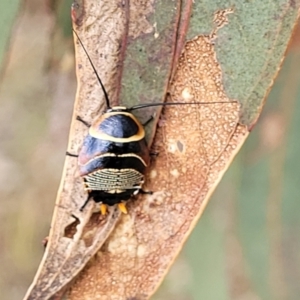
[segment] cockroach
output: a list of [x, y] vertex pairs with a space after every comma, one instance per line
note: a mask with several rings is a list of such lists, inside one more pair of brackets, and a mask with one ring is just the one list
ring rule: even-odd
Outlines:
[[90, 125], [79, 117], [76, 118], [90, 128], [89, 131], [83, 142], [81, 149], [78, 155], [67, 152], [67, 155], [71, 156], [78, 157], [79, 173], [83, 177], [85, 188], [88, 193], [87, 199], [80, 209], [82, 211], [91, 198], [97, 203], [101, 204], [100, 209], [102, 214], [106, 214], [107, 205], [111, 206], [117, 204], [119, 208], [123, 213], [128, 213], [125, 204], [131, 197], [140, 193], [153, 193], [142, 189], [145, 179], [145, 172], [150, 160], [150, 156], [149, 149], [146, 143], [144, 125], [132, 113], [133, 110], [154, 106], [198, 104], [227, 103], [229, 102], [223, 102], [161, 103], [140, 104], [129, 108], [122, 106], [117, 106], [111, 107], [109, 98], [105, 88], [87, 51], [75, 30], [73, 30], [85, 53], [91, 65], [104, 94], [107, 108], [102, 114], [97, 117], [91, 125]]

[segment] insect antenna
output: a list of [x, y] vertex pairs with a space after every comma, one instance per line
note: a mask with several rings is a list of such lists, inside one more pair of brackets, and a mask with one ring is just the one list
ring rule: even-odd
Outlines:
[[99, 84], [100, 84], [104, 94], [106, 102], [107, 108], [107, 109], [111, 108], [110, 105], [110, 103], [108, 95], [102, 82], [99, 75], [98, 74], [96, 69], [87, 51], [82, 42], [77, 33], [74, 29], [72, 29], [77, 38], [81, 45], [85, 53], [86, 54], [89, 61], [98, 80]]
[[195, 104], [200, 105], [213, 104], [238, 103], [238, 101], [218, 101], [214, 102], [174, 102], [156, 103], [151, 103], [139, 104], [132, 107], [127, 110], [131, 111], [143, 108], [157, 106], [165, 106], [178, 105], [182, 105]]

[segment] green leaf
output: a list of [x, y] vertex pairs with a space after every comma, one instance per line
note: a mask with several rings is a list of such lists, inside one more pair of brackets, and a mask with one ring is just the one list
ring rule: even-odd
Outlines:
[[12, 29], [13, 27], [14, 21], [17, 15], [19, 6], [21, 1], [19, 0], [2, 0], [1, 4], [0, 17], [0, 28], [1, 32], [0, 37], [0, 66], [2, 66], [2, 61], [5, 56], [6, 50], [8, 46], [8, 42], [11, 36]]

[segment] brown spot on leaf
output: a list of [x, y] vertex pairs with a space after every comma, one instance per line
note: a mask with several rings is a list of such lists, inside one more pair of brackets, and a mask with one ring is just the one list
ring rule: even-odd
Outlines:
[[177, 147], [180, 152], [183, 152], [184, 148], [184, 146], [181, 141], [177, 141]]
[[77, 217], [73, 216], [75, 218], [74, 222], [70, 224], [67, 226], [66, 227], [64, 231], [64, 237], [70, 238], [74, 238], [73, 237], [75, 234], [77, 230], [76, 229], [77, 225], [81, 224], [80, 223], [80, 221]]
[[76, 0], [72, 3], [71, 10], [71, 15], [73, 23], [77, 25], [77, 26], [81, 26], [83, 21], [83, 19], [85, 15], [84, 4], [84, 0]]

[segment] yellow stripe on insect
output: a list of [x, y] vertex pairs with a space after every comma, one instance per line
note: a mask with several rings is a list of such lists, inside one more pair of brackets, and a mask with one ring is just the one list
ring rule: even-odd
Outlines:
[[[125, 143], [129, 143], [142, 140], [145, 136], [145, 132], [143, 127], [139, 121], [138, 121], [134, 115], [128, 112], [121, 112], [117, 111], [119, 112], [108, 112], [104, 114], [99, 116], [99, 117], [92, 125], [89, 129], [89, 134], [93, 137], [98, 139], [105, 140], [112, 142]], [[115, 115], [124, 115], [130, 117], [135, 123], [138, 127], [138, 132], [134, 135], [129, 137], [123, 138], [119, 138], [111, 136], [105, 133], [106, 132], [99, 131], [99, 126], [105, 119]]]
[[146, 162], [145, 162], [141, 156], [134, 154], [136, 153], [132, 153], [118, 154], [112, 153], [108, 152], [110, 153], [106, 153], [98, 155], [89, 160], [84, 164], [80, 164], [81, 167], [85, 166], [89, 164], [93, 161], [100, 159], [98, 158], [113, 157], [132, 158], [132, 157], [136, 158], [140, 161], [141, 161], [144, 166], [147, 166]]

